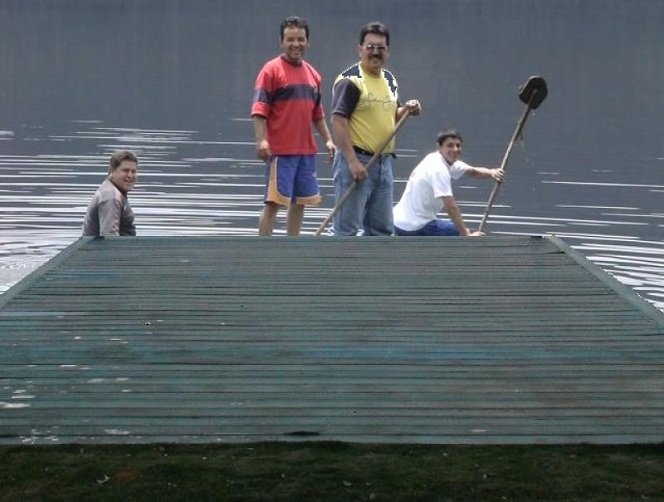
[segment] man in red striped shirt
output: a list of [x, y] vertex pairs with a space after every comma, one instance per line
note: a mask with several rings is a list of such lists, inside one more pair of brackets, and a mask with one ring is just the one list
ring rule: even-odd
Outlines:
[[303, 57], [309, 45], [309, 28], [306, 20], [296, 16], [285, 18], [280, 27], [280, 45], [283, 53], [265, 64], [257, 76], [251, 112], [255, 133], [257, 157], [267, 163], [265, 204], [259, 220], [259, 236], [272, 236], [278, 211], [281, 206], [288, 207], [287, 226], [287, 235], [298, 236], [302, 225], [305, 205], [318, 205], [321, 200], [318, 184], [315, 158], [318, 148], [312, 130], [312, 123], [323, 139], [330, 158], [334, 157], [335, 147], [326, 123], [322, 102], [322, 77]]

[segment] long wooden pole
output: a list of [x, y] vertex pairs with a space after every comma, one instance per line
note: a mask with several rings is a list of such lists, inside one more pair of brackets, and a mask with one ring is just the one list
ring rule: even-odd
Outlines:
[[[382, 143], [366, 165], [365, 168], [367, 171], [375, 164], [382, 154], [382, 153], [395, 136], [410, 115], [410, 111], [407, 109], [396, 124], [394, 129]], [[314, 234], [315, 236], [319, 236], [339, 210], [352, 194], [359, 182], [355, 179], [343, 195], [337, 202], [331, 211], [325, 219], [320, 225]]]
[[[520, 119], [511, 139], [500, 166], [501, 169], [506, 170], [508, 160], [515, 142], [521, 135], [529, 114], [532, 108], [532, 104], [537, 91], [535, 90], [531, 95], [528, 103]], [[488, 201], [478, 231], [483, 232], [488, 219], [489, 211], [493, 204], [502, 182], [496, 181], [493, 188]]]

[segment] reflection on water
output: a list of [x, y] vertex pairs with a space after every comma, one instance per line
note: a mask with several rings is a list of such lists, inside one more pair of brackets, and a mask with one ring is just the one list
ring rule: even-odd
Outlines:
[[[104, 152], [98, 155], [65, 155], [49, 154], [0, 156], [0, 205], [2, 209], [0, 255], [0, 291], [6, 290], [79, 237], [84, 213], [90, 197], [103, 178], [108, 157], [115, 149], [128, 148], [137, 152], [140, 158], [139, 183], [130, 195], [140, 235], [255, 235], [258, 216], [262, 206], [263, 164], [253, 159], [253, 143], [215, 140], [201, 137], [196, 131], [154, 130], [103, 127], [96, 121], [75, 124], [76, 131], [40, 138], [41, 150], [50, 151], [54, 143], [68, 141], [75, 150]], [[556, 234], [598, 265], [660, 308], [664, 309], [664, 247], [661, 241], [644, 240], [621, 232], [621, 228], [634, 229], [650, 219], [661, 219], [663, 215], [654, 213], [642, 214], [638, 207], [561, 204], [546, 209], [547, 217], [522, 216], [508, 204], [496, 203], [490, 221], [491, 232], [498, 234]], [[468, 224], [476, 226], [481, 219], [488, 190], [480, 185], [462, 184], [456, 192]], [[325, 201], [323, 206], [307, 210], [303, 229], [304, 234], [312, 234], [334, 205], [329, 165], [321, 162], [320, 175]], [[630, 189], [661, 190], [661, 186], [629, 183]], [[410, 152], [401, 152], [400, 160], [413, 161], [417, 156]], [[283, 233], [285, 214], [281, 213], [277, 234]], [[566, 186], [566, 182], [543, 181], [543, 185]], [[397, 193], [404, 188], [405, 178], [396, 181]], [[594, 186], [603, 184], [578, 181], [574, 185]], [[594, 217], [570, 218], [569, 211], [577, 215], [590, 214]], [[223, 145], [224, 156], [217, 155]], [[6, 131], [5, 138], [14, 136]]]
[[[259, 161], [245, 157], [253, 155], [253, 143], [198, 138], [196, 131], [155, 130], [103, 127], [100, 121], [73, 121], [74, 130], [65, 134], [60, 132], [50, 135], [38, 127], [20, 131], [24, 141], [32, 143], [32, 150], [45, 152], [34, 155], [0, 155], [0, 233], [0, 291], [6, 290], [81, 236], [82, 219], [91, 196], [103, 178], [110, 154], [117, 149], [126, 148], [136, 152], [140, 159], [139, 184], [130, 195], [140, 235], [254, 235], [257, 218], [262, 205], [263, 167]], [[68, 150], [103, 152], [96, 155], [51, 154], [61, 142], [69, 143]], [[11, 140], [17, 136], [11, 131], [4, 131], [1, 137]], [[220, 146], [231, 155], [218, 157]]]
[[[307, 57], [321, 73], [326, 90], [324, 106], [329, 110], [333, 77], [356, 61], [357, 34], [362, 23], [379, 17], [392, 29], [390, 67], [398, 77], [403, 99], [418, 98], [424, 113], [410, 121], [398, 132], [395, 195], [401, 196], [407, 176], [419, 159], [433, 147], [435, 132], [453, 126], [464, 133], [464, 158], [473, 165], [498, 165], [524, 106], [518, 99], [518, 88], [530, 74], [546, 77], [550, 94], [529, 119], [524, 138], [510, 158], [507, 180], [493, 206], [487, 228], [493, 234], [555, 234], [663, 309], [664, 215], [663, 92], [664, 48], [664, 2], [651, 0], [559, 0], [541, 3], [530, 0], [446, 0], [442, 9], [440, 0], [383, 0], [379, 3], [342, 0], [327, 3], [284, 0], [277, 2], [221, 2], [62, 0], [57, 2], [4, 0], [0, 3], [0, 239], [0, 292], [79, 237], [86, 205], [105, 174], [108, 157], [118, 148], [134, 149], [141, 159], [138, 186], [131, 195], [140, 235], [255, 235], [262, 200], [264, 167], [254, 158], [249, 110], [255, 76], [261, 65], [279, 51], [277, 29], [283, 16], [294, 12], [307, 18], [313, 31]], [[490, 190], [486, 183], [462, 179], [454, 192], [471, 227], [479, 224]], [[304, 232], [313, 233], [334, 204], [330, 165], [321, 161], [319, 171], [324, 199], [322, 207], [306, 211]], [[281, 213], [276, 233], [283, 233], [284, 221]]]
[[619, 244], [609, 244], [606, 239], [598, 239], [599, 243], [589, 240], [573, 247], [581, 252], [590, 260], [615, 277], [621, 282], [630, 286], [638, 293], [652, 302], [664, 311], [664, 247], [661, 242], [636, 241]]

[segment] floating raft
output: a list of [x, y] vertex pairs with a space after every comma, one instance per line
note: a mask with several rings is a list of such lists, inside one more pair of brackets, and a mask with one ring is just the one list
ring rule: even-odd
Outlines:
[[94, 443], [220, 443], [329, 440], [369, 443], [469, 444], [656, 443], [664, 441], [664, 314], [554, 237], [415, 238], [229, 237], [188, 237], [82, 238], [0, 297], [0, 444]]

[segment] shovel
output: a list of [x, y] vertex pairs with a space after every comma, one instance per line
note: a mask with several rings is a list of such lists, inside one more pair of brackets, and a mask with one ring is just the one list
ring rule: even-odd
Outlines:
[[[521, 135], [530, 111], [538, 108], [547, 96], [548, 92], [546, 81], [541, 76], [531, 76], [524, 85], [520, 88], [519, 97], [522, 102], [526, 103], [526, 107], [520, 119], [503, 158], [500, 168], [505, 170], [507, 166], [507, 162], [514, 144]], [[488, 219], [489, 211], [497, 195], [501, 182], [496, 182], [491, 193], [478, 230], [484, 233], [484, 228]]]

